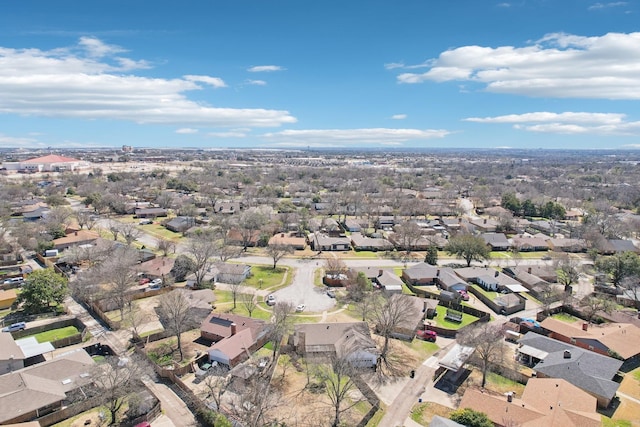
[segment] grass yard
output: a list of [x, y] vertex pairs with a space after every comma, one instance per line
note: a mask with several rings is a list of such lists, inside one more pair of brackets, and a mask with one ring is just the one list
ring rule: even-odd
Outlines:
[[37, 334], [33, 335], [39, 343], [54, 341], [60, 339], [69, 337], [78, 334], [79, 330], [74, 326], [67, 326], [69, 327], [60, 328], [42, 332]]
[[521, 292], [520, 295], [533, 302], [541, 306], [545, 305], [539, 300], [531, 295], [527, 292]]
[[479, 292], [483, 294], [492, 301], [496, 298], [501, 295], [497, 292], [493, 291], [488, 291], [479, 286], [480, 285], [470, 285], [475, 289], [479, 291]]
[[418, 354], [419, 360], [424, 360], [431, 356], [441, 348], [435, 343], [422, 340], [416, 338], [412, 342], [401, 341], [404, 345], [410, 348]]
[[581, 319], [579, 319], [569, 314], [562, 312], [550, 316], [553, 318], [567, 323], [573, 323]]
[[610, 418], [604, 416], [603, 415], [601, 419], [602, 421], [602, 427], [634, 427], [634, 426], [631, 421], [625, 420], [614, 420]]
[[468, 325], [478, 320], [478, 318], [469, 314], [463, 313], [462, 318], [462, 323], [454, 322], [447, 320], [445, 320], [447, 308], [439, 305], [436, 307], [437, 315], [431, 322], [434, 322], [437, 326], [449, 329], [455, 330], [459, 329], [464, 326]]
[[91, 420], [91, 425], [110, 425], [111, 416], [109, 410], [105, 407], [97, 407], [77, 415], [54, 425], [51, 427], [77, 427], [84, 426], [87, 420]]
[[366, 427], [378, 427], [380, 422], [382, 419], [385, 413], [383, 408], [381, 407], [369, 421], [366, 425]]
[[293, 274], [290, 274], [290, 268], [286, 266], [279, 266], [274, 270], [272, 266], [260, 265], [254, 265], [251, 269], [252, 275], [243, 282], [243, 286], [248, 286], [257, 289], [271, 289], [275, 290], [278, 288], [283, 287], [289, 284], [293, 277]]
[[449, 414], [454, 410], [452, 409], [434, 402], [424, 402], [414, 405], [411, 411], [410, 416], [412, 420], [423, 426], [428, 426], [431, 422], [434, 416], [440, 416], [444, 418], [449, 418]]
[[181, 234], [169, 230], [157, 222], [152, 223], [154, 224], [142, 225], [138, 227], [144, 231], [144, 232], [154, 236], [154, 237], [166, 239], [175, 242], [181, 241], [182, 236]]

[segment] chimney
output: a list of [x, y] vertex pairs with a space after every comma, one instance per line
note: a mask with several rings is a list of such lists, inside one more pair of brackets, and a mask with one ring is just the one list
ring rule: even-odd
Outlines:
[[582, 325], [582, 329], [583, 331], [587, 331], [588, 329], [588, 323], [583, 323]]
[[483, 222], [483, 224], [487, 224], [487, 219], [484, 219]]
[[78, 231], [76, 231], [74, 232], [75, 236], [78, 236]]
[[284, 238], [285, 237], [284, 233], [281, 233], [281, 238]]
[[569, 350], [564, 350], [563, 358], [566, 359], [570, 359], [571, 357], [571, 351]]
[[437, 277], [441, 276], [440, 275], [440, 269], [437, 269], [436, 276]]
[[532, 272], [532, 268], [530, 267], [529, 266], [527, 270], [528, 274], [531, 274]]
[[378, 276], [376, 277], [379, 277], [383, 275], [383, 270], [381, 269], [378, 270]]
[[231, 331], [231, 336], [232, 336], [236, 335], [237, 329], [237, 327], [235, 323], [231, 323], [230, 327]]

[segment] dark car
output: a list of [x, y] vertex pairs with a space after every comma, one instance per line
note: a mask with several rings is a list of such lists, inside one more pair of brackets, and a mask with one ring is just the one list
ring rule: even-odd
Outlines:
[[436, 341], [437, 335], [435, 331], [429, 330], [418, 330], [416, 333], [416, 337], [423, 340], [427, 341], [434, 342]]
[[464, 290], [460, 290], [456, 291], [460, 294], [462, 300], [465, 301], [469, 301], [469, 297], [468, 293]]

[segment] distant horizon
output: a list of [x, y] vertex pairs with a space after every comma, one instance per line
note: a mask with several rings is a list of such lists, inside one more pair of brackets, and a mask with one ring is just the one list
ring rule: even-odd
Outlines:
[[123, 145], [154, 149], [186, 146], [196, 149], [438, 149], [640, 149], [640, 30], [640, 1], [548, 0], [507, 1], [461, 0], [456, 3], [366, 0], [307, 3], [293, 0], [229, 2], [221, 3], [195, 0], [183, 8], [168, 0], [159, 0], [151, 7], [120, 0], [97, 4], [75, 1], [60, 3], [37, 0], [5, 3], [0, 20], [0, 147], [114, 148]]

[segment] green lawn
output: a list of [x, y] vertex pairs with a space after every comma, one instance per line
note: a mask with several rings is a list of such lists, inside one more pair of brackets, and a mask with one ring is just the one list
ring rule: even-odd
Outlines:
[[403, 344], [409, 347], [418, 353], [421, 361], [429, 357], [441, 348], [435, 343], [426, 341], [416, 338], [410, 342], [402, 341]]
[[69, 327], [60, 328], [42, 332], [37, 334], [33, 335], [39, 343], [54, 341], [60, 339], [69, 337], [79, 333], [79, 330], [74, 326], [67, 326]]
[[486, 296], [492, 301], [500, 295], [498, 292], [492, 291], [487, 291], [478, 285], [471, 285], [472, 287], [480, 292]]
[[539, 305], [544, 305], [541, 301], [531, 295], [527, 292], [521, 292], [520, 295], [530, 300]]
[[445, 320], [447, 307], [442, 306], [438, 305], [436, 309], [437, 311], [437, 316], [432, 319], [431, 322], [435, 322], [437, 326], [449, 329], [456, 330], [461, 328], [474, 322], [478, 320], [478, 318], [469, 314], [463, 313], [462, 318], [462, 322], [458, 323], [447, 320]]
[[290, 272], [290, 268], [286, 266], [279, 266], [274, 270], [272, 266], [258, 265], [254, 265], [251, 269], [252, 275], [244, 281], [243, 285], [258, 289], [268, 289], [280, 287], [283, 283], [283, 279], [285, 278], [285, 273], [287, 276], [287, 281], [285, 285], [291, 280], [293, 275]]
[[349, 257], [362, 258], [371, 258], [375, 259], [378, 258], [378, 252], [368, 251], [349, 251], [347, 256]]
[[487, 382], [490, 388], [495, 391], [500, 392], [505, 392], [512, 391], [516, 392], [516, 396], [521, 396], [524, 391], [525, 385], [500, 375], [492, 372], [487, 372]]
[[634, 425], [630, 422], [632, 421], [624, 420], [614, 420], [603, 415], [601, 416], [602, 426], [605, 427], [631, 427]]
[[569, 314], [562, 312], [550, 316], [553, 318], [564, 322], [571, 323], [573, 323], [581, 319], [579, 319]]
[[171, 231], [167, 229], [159, 223], [155, 222], [153, 224], [145, 225], [140, 225], [139, 228], [143, 230], [147, 233], [157, 238], [161, 238], [169, 240], [174, 242], [178, 242], [182, 238], [182, 234]]

